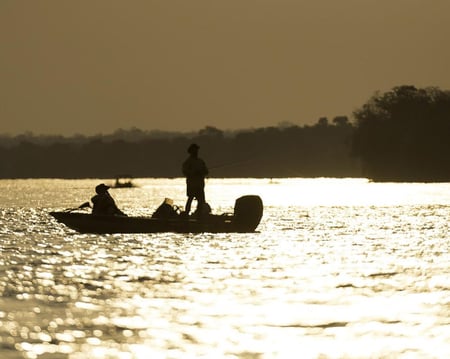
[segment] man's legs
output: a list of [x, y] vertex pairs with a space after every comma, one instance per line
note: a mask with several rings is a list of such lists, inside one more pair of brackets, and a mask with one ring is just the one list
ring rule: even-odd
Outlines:
[[202, 215], [203, 212], [202, 211], [204, 204], [206, 203], [204, 190], [202, 189], [197, 195], [196, 197], [197, 201], [197, 213], [200, 215]]
[[193, 200], [193, 197], [191, 196], [189, 196], [186, 203], [185, 210], [185, 214], [188, 215], [189, 215], [190, 209], [191, 209], [191, 205]]

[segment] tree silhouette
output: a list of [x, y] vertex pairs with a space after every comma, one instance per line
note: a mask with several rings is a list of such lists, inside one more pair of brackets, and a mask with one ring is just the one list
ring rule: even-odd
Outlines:
[[413, 86], [399, 86], [383, 94], [377, 93], [365, 104], [353, 114], [357, 121], [353, 137], [352, 153], [361, 158], [364, 174], [375, 180], [384, 181], [450, 181], [450, 143], [448, 139], [450, 131], [450, 91], [443, 91], [436, 87], [418, 89]]

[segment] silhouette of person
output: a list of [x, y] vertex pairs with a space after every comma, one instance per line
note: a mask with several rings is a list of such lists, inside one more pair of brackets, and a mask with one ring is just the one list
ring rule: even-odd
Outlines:
[[110, 187], [102, 183], [96, 186], [95, 190], [97, 194], [91, 198], [93, 205], [92, 214], [97, 215], [111, 215], [126, 216], [126, 214], [121, 211], [117, 206], [114, 200], [108, 191]]
[[204, 194], [205, 178], [209, 172], [205, 163], [202, 159], [198, 157], [199, 146], [194, 143], [189, 146], [187, 150], [189, 157], [184, 162], [182, 166], [182, 172], [186, 178], [187, 192], [187, 200], [185, 208], [185, 215], [189, 215], [189, 214], [194, 197], [197, 201], [197, 212], [200, 213], [205, 203], [205, 192]]

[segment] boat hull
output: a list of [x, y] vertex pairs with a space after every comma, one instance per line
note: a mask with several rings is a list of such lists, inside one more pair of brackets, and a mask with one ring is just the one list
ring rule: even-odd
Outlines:
[[65, 224], [68, 227], [82, 233], [148, 233], [167, 232], [190, 233], [213, 232], [213, 233], [228, 232], [252, 232], [256, 228], [245, 226], [239, 226], [233, 220], [233, 216], [221, 215], [211, 215], [204, 219], [179, 218], [175, 219], [162, 219], [146, 217], [134, 217], [112, 216], [95, 215], [84, 213], [62, 212], [49, 212], [58, 222]]

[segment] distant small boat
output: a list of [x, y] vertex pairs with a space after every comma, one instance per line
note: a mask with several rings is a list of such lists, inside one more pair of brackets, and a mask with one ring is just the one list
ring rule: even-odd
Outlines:
[[129, 175], [117, 175], [114, 184], [110, 187], [115, 188], [130, 188], [135, 187], [135, 186], [132, 181], [133, 177]]
[[62, 211], [49, 212], [57, 221], [64, 224], [68, 227], [82, 233], [95, 233], [99, 234], [116, 233], [152, 233], [163, 232], [196, 233], [208, 232], [215, 233], [246, 232], [254, 232], [259, 224], [263, 213], [263, 204], [261, 198], [255, 195], [247, 195], [241, 197], [236, 200], [233, 214], [223, 214], [219, 215], [209, 214], [199, 218], [195, 218], [194, 216], [184, 217], [180, 214], [168, 218], [150, 217], [133, 217], [101, 215], [94, 215], [85, 213]]

